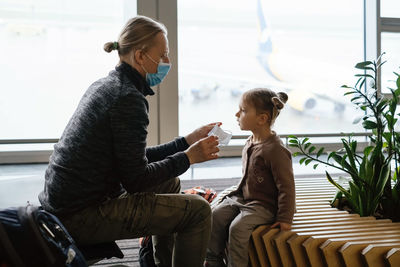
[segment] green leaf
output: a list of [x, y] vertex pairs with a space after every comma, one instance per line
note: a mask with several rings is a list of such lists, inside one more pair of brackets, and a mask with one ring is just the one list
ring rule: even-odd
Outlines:
[[368, 74], [357, 74], [354, 76], [359, 77], [368, 77], [374, 79], [374, 77], [372, 75]]
[[324, 148], [322, 146], [317, 153], [317, 158], [324, 152]]
[[297, 144], [288, 144], [289, 147], [294, 147], [298, 148], [300, 146]]
[[[357, 93], [353, 91], [349, 91], [343, 94], [344, 96], [352, 94], [353, 94]], [[342, 87], [343, 87], [343, 86], [342, 85]], [[348, 87], [347, 86], [347, 88], [348, 88]]]
[[382, 196], [384, 189], [389, 177], [390, 171], [390, 165], [391, 157], [390, 157], [386, 159], [386, 161], [382, 167], [380, 171], [378, 180], [376, 184], [375, 190], [376, 194], [375, 196]]
[[[367, 65], [368, 66], [372, 64], [374, 63], [370, 61], [363, 61], [365, 62], [360, 62], [355, 65], [355, 68], [362, 69], [367, 69]], [[373, 70], [372, 68], [368, 68], [368, 69], [372, 69]]]
[[312, 143], [307, 143], [304, 145], [304, 149], [307, 149], [311, 144]]
[[332, 155], [332, 157], [340, 166], [343, 158], [343, 157], [337, 154], [333, 154], [335, 155]]
[[307, 166], [310, 162], [314, 161], [313, 160], [309, 158], [310, 159], [305, 160], [305, 165]]
[[308, 152], [310, 154], [317, 148], [315, 146], [311, 146]]
[[303, 145], [310, 139], [306, 137], [306, 138], [303, 139], [301, 143]]
[[351, 150], [352, 150], [354, 155], [356, 155], [357, 145], [357, 141], [355, 140], [353, 140], [350, 145], [351, 146]]
[[[397, 98], [400, 94], [400, 84], [398, 84], [397, 87], [399, 87], [395, 90], [394, 91], [394, 92]], [[396, 83], [399, 82], [400, 83], [400, 75], [399, 77], [396, 82]]]
[[353, 170], [353, 172], [357, 172], [356, 171], [355, 156], [353, 151], [350, 147], [346, 140], [344, 139], [342, 139], [342, 142], [347, 154], [347, 156], [349, 160], [349, 162]]
[[299, 152], [295, 152], [291, 155], [294, 157], [298, 157], [296, 156], [301, 155], [301, 153]]
[[294, 144], [298, 144], [299, 143], [297, 139], [289, 139], [289, 141], [287, 142]]
[[379, 112], [381, 112], [386, 108], [387, 104], [387, 100], [385, 99], [380, 99], [375, 103], [376, 109]]
[[316, 169], [317, 168], [319, 164], [314, 164], [313, 167], [313, 169]]
[[334, 181], [327, 171], [325, 171], [328, 181], [340, 190], [348, 199], [351, 198], [351, 197], [347, 190], [344, 188], [339, 184]]
[[350, 203], [352, 203], [352, 207], [359, 211], [363, 208], [361, 208], [363, 202], [361, 201], [360, 196], [360, 189], [351, 181], [349, 181], [349, 193], [351, 196], [349, 200]]
[[384, 52], [382, 52], [376, 60], [375, 62], [379, 62], [383, 56], [383, 55], [387, 54]]
[[357, 81], [353, 89], [356, 90], [358, 89], [356, 88], [360, 82], [360, 81], [364, 81], [365, 83], [365, 78], [360, 77]]
[[362, 88], [366, 81], [365, 77], [364, 79], [361, 78], [359, 79], [362, 79], [362, 81], [359, 86], [359, 88]]
[[376, 67], [379, 68], [388, 61], [386, 61], [386, 60], [382, 62]]
[[357, 96], [350, 99], [351, 102], [355, 102], [353, 101], [361, 98], [361, 97], [362, 96]]
[[301, 159], [300, 159], [299, 163], [301, 164], [299, 165], [303, 164], [303, 162], [308, 158], [305, 157]]
[[329, 162], [329, 159], [333, 157], [335, 154], [336, 156], [336, 152], [334, 151], [330, 153], [329, 154], [327, 159]]
[[393, 94], [392, 93], [393, 97], [392, 100], [389, 105], [389, 111], [391, 114], [395, 114], [397, 106], [397, 97]]
[[398, 90], [400, 87], [400, 77], [397, 73], [398, 77], [396, 81], [396, 83]]
[[377, 124], [375, 122], [368, 120], [367, 120], [362, 123], [362, 124], [365, 129], [375, 129], [377, 128]]

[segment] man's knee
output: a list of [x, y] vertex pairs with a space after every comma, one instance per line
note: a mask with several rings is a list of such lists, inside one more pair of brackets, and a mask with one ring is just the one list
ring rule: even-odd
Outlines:
[[198, 195], [187, 195], [191, 198], [190, 202], [191, 201], [192, 212], [200, 217], [204, 218], [205, 219], [211, 218], [211, 208], [208, 202], [202, 197]]

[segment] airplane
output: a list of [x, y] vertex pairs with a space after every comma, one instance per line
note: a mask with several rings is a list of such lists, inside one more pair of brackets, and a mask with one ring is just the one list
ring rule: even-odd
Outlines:
[[[200, 73], [198, 72], [191, 74], [198, 77], [198, 81], [191, 84], [199, 84], [199, 86], [191, 87], [190, 91], [194, 101], [203, 101], [208, 99], [219, 90], [229, 90], [232, 97], [238, 97], [246, 90], [256, 87], [267, 87], [277, 91], [283, 91], [287, 93], [289, 97], [288, 105], [295, 111], [302, 114], [312, 114], [323, 110], [328, 113], [332, 113], [339, 117], [343, 116], [347, 106], [351, 104], [343, 95], [344, 91], [324, 89], [324, 83], [311, 82], [307, 82], [296, 77], [296, 72], [305, 71], [300, 58], [296, 64], [293, 63], [297, 59], [292, 55], [284, 51], [280, 51], [273, 41], [273, 33], [266, 17], [267, 0], [257, 0], [257, 17], [259, 29], [259, 34], [257, 51], [256, 56], [257, 61], [264, 71], [264, 74], [260, 74], [256, 77], [239, 77], [237, 75]], [[293, 64], [285, 64], [290, 62]]]

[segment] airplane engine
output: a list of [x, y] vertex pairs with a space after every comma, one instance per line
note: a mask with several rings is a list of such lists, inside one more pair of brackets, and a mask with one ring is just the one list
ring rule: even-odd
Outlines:
[[288, 105], [292, 108], [300, 112], [304, 112], [304, 111], [313, 109], [316, 106], [317, 102], [314, 95], [304, 90], [293, 90], [288, 93]]

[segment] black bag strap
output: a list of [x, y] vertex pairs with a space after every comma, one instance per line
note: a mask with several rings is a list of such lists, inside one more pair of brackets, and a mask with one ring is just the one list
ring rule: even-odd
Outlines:
[[0, 223], [0, 246], [7, 254], [8, 255], [12, 265], [16, 267], [21, 267], [25, 266], [22, 261], [18, 254], [15, 250], [8, 236], [8, 235], [1, 222]]
[[20, 219], [22, 225], [27, 229], [29, 234], [30, 234], [29, 238], [33, 238], [37, 243], [40, 247], [42, 252], [46, 255], [45, 261], [51, 266], [58, 262], [55, 256], [42, 236], [40, 232], [39, 227], [44, 227], [38, 225], [35, 221], [35, 212], [37, 212], [38, 208], [37, 206], [27, 205], [27, 206], [18, 208], [18, 215]]

